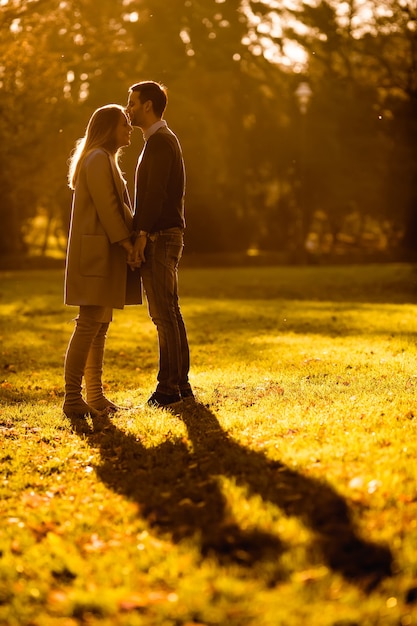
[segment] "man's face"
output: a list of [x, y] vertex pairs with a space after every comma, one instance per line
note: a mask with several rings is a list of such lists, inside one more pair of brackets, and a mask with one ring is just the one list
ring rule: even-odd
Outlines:
[[128, 103], [126, 108], [126, 112], [130, 119], [131, 124], [142, 129], [145, 122], [145, 115], [144, 106], [140, 100], [139, 92], [134, 91], [129, 93]]

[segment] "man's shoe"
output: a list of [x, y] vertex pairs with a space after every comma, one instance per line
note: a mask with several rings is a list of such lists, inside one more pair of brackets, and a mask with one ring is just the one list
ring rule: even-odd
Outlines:
[[179, 405], [182, 403], [182, 399], [180, 395], [176, 394], [170, 395], [155, 391], [150, 397], [147, 401], [147, 405], [151, 407], [164, 409], [165, 408], [175, 408], [175, 405]]
[[191, 404], [195, 402], [195, 397], [193, 392], [191, 388], [183, 390], [181, 390], [181, 397], [183, 401], [187, 404]]

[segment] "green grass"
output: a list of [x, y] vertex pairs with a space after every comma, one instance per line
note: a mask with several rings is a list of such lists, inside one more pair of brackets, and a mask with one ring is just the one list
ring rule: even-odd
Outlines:
[[191, 379], [200, 403], [175, 415], [142, 406], [154, 388], [157, 363], [156, 334], [143, 305], [115, 312], [108, 339], [104, 375], [108, 397], [131, 408], [118, 416], [71, 423], [62, 416], [64, 355], [76, 310], [63, 306], [61, 271], [0, 272], [0, 513], [0, 626], [402, 626], [417, 625], [417, 349], [417, 272], [410, 264], [360, 267], [183, 269], [180, 277], [181, 303], [189, 334], [192, 360]]

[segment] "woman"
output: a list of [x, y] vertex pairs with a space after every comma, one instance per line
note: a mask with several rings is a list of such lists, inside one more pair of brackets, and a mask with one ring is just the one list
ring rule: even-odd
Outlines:
[[[121, 147], [129, 145], [132, 128], [122, 106], [112, 104], [97, 109], [92, 115], [83, 138], [78, 141], [69, 166], [69, 187], [74, 190], [67, 254], [65, 278], [65, 304], [79, 306], [79, 311], [65, 357], [65, 396], [63, 408], [64, 414], [69, 417], [81, 417], [102, 412], [114, 412], [119, 408], [104, 396], [102, 385], [103, 358], [106, 335], [112, 316], [112, 308], [123, 308], [125, 304], [141, 304], [141, 286], [139, 274], [128, 269], [127, 265], [133, 250], [131, 241], [132, 211], [126, 186], [118, 162]], [[82, 397], [81, 390], [84, 376], [87, 403]]]

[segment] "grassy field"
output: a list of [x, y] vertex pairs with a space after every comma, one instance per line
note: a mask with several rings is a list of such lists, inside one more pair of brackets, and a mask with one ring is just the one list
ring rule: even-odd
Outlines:
[[117, 311], [109, 333], [104, 375], [108, 397], [130, 408], [111, 419], [102, 417], [72, 423], [62, 416], [64, 355], [76, 311], [62, 305], [62, 271], [0, 272], [0, 513], [0, 626], [417, 626], [417, 349], [417, 270], [410, 264], [360, 267], [183, 269], [181, 276], [182, 307], [189, 334], [192, 359], [191, 380], [200, 402], [176, 415], [142, 406], [154, 388], [157, 363], [156, 335], [144, 306]]

